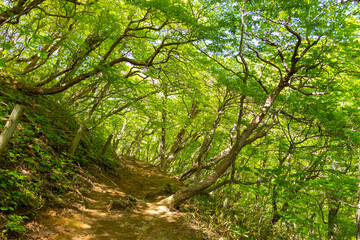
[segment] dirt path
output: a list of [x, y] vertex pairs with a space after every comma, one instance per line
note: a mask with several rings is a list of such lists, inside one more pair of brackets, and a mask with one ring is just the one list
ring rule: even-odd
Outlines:
[[135, 240], [188, 240], [206, 239], [201, 236], [197, 228], [185, 220], [183, 214], [175, 211], [172, 211], [163, 206], [157, 206], [154, 202], [168, 194], [175, 189], [179, 187], [179, 183], [169, 175], [159, 173], [155, 167], [143, 162], [137, 161], [133, 159], [123, 159], [124, 168], [117, 175], [105, 174], [98, 169], [96, 178], [92, 183], [92, 187], [88, 193], [84, 195], [85, 206], [79, 211], [68, 209], [60, 211], [49, 210], [42, 213], [39, 221], [40, 225], [36, 226], [39, 234], [32, 234], [31, 239], [82, 240], [108, 240], [112, 239]]

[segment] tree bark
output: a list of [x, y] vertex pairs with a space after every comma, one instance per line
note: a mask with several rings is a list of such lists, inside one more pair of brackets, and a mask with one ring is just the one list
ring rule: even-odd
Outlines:
[[[218, 110], [215, 118], [212, 124], [212, 128], [209, 134], [205, 136], [201, 146], [196, 150], [192, 156], [192, 157], [191, 161], [194, 162], [194, 166], [196, 166], [196, 180], [200, 179], [200, 173], [202, 169], [202, 160], [205, 154], [208, 150], [212, 144], [215, 133], [218, 126], [220, 122], [220, 117], [224, 111], [225, 109], [225, 103], [221, 106], [220, 106]], [[195, 159], [196, 157], [196, 161], [194, 161]]]
[[147, 122], [143, 128], [142, 129], [137, 131], [136, 134], [135, 138], [131, 143], [126, 152], [125, 155], [130, 156], [136, 157], [139, 151], [140, 151], [140, 147], [141, 143], [146, 136], [153, 134], [153, 132], [147, 133], [147, 129], [150, 124], [152, 120], [152, 118], [149, 118]]
[[[136, 137], [135, 135], [135, 137], [127, 148], [127, 149], [124, 155], [129, 156], [133, 155], [132, 154], [133, 146], [139, 141], [140, 141], [142, 132], [143, 131], [139, 130], [135, 132]], [[146, 129], [142, 130], [145, 131], [145, 130]]]
[[234, 181], [234, 178], [236, 169], [235, 160], [232, 164], [231, 173], [229, 183], [228, 189], [229, 188], [226, 194], [225, 199], [223, 203], [223, 207], [226, 211], [227, 210], [229, 209], [231, 205], [230, 202], [231, 200]]
[[23, 114], [25, 110], [25, 107], [21, 105], [17, 104], [16, 104], [10, 116], [10, 117], [4, 127], [4, 129], [1, 134], [0, 137], [0, 156], [1, 158], [11, 138], [14, 133], [19, 122], [21, 117]]
[[[227, 92], [224, 98], [223, 104], [219, 106], [216, 116], [212, 125], [212, 129], [209, 135], [205, 138], [203, 143], [202, 145], [199, 149], [199, 154], [196, 161], [197, 165], [196, 172], [196, 180], [200, 179], [200, 173], [203, 168], [202, 165], [202, 159], [205, 153], [207, 152], [211, 145], [217, 128], [219, 125], [221, 116], [225, 110], [226, 107], [232, 99], [232, 97], [228, 96], [229, 92]], [[240, 109], [239, 109], [237, 122], [234, 127], [237, 129], [236, 133], [236, 137], [240, 135], [240, 128], [241, 122], [243, 115], [243, 109], [244, 103], [246, 96], [244, 95], [245, 96], [241, 96], [240, 101]], [[230, 137], [231, 142], [230, 143], [230, 147], [232, 144], [232, 138]]]
[[130, 122], [131, 118], [131, 116], [129, 120], [128, 121], [126, 117], [125, 117], [122, 128], [120, 132], [121, 133], [118, 133], [117, 139], [114, 145], [114, 153], [115, 151], [118, 156], [120, 154], [121, 146], [119, 148], [118, 145], [122, 137], [125, 132], [127, 124]]
[[184, 181], [190, 177], [195, 173], [196, 173], [196, 179], [198, 180], [200, 176], [200, 171], [210, 165], [212, 165], [211, 166], [215, 164], [225, 156], [223, 153], [223, 155], [219, 154], [212, 159], [210, 159], [208, 165], [204, 166], [203, 167], [202, 160], [205, 154], [209, 149], [212, 143], [216, 130], [219, 125], [221, 116], [225, 110], [225, 108], [229, 102], [232, 98], [228, 98], [228, 91], [224, 97], [224, 101], [219, 107], [214, 120], [212, 123], [212, 127], [210, 133], [205, 136], [203, 141], [200, 147], [197, 148], [193, 153], [190, 159], [190, 160], [193, 164], [193, 167], [182, 174], [179, 178], [180, 181]]
[[79, 128], [71, 145], [69, 151], [69, 153], [73, 155], [75, 152], [79, 142], [82, 136], [86, 129], [86, 125], [88, 122], [90, 118], [91, 118], [97, 107], [103, 99], [105, 94], [107, 91], [110, 85], [110, 83], [107, 83], [100, 92], [97, 98], [92, 107], [89, 111], [87, 115], [83, 121], [83, 123], [81, 123]]
[[[146, 131], [143, 131], [140, 139], [136, 142], [136, 146], [134, 148], [131, 153], [131, 156], [135, 157], [138, 156], [139, 153], [141, 149], [141, 144], [143, 140], [146, 136], [152, 135], [154, 133], [154, 129], [153, 131], [147, 133]], [[139, 157], [139, 159], [143, 159], [141, 158]]]
[[229, 154], [225, 157], [223, 161], [216, 167], [212, 173], [204, 179], [197, 182], [184, 189], [179, 191], [167, 198], [159, 202], [161, 204], [168, 205], [173, 207], [177, 207], [186, 200], [200, 193], [204, 190], [210, 186], [226, 171], [237, 156], [238, 152], [240, 151], [243, 146], [240, 145], [239, 150], [233, 147]]
[[[215, 165], [220, 161], [225, 158], [226, 155], [230, 152], [231, 148], [232, 147], [228, 147], [228, 148], [219, 153], [215, 156], [209, 159], [209, 162], [205, 165], [202, 166], [201, 169], [209, 169]], [[179, 181], [184, 181], [189, 178], [197, 171], [198, 167], [199, 166], [194, 165], [194, 166], [186, 171], [178, 177]]]
[[[18, 2], [17, 0], [17, 5], [12, 8], [6, 9], [0, 13], [0, 26], [8, 22], [12, 24], [20, 22], [19, 21], [20, 17], [27, 14], [32, 10], [44, 2], [46, 0], [37, 0], [31, 1], [23, 0], [19, 0]], [[15, 22], [13, 21], [9, 21], [12, 17], [16, 17]]]
[[328, 240], [335, 240], [337, 239], [336, 234], [336, 226], [337, 228], [336, 222], [337, 214], [340, 207], [340, 203], [333, 200], [334, 199], [329, 198], [329, 202], [328, 217]]
[[108, 149], [111, 144], [112, 138], [113, 138], [113, 134], [110, 134], [108, 137], [106, 142], [102, 150], [101, 154], [104, 155], [105, 155]]
[[166, 109], [167, 95], [167, 90], [165, 86], [163, 101], [163, 105], [161, 113], [162, 126], [161, 129], [161, 138], [159, 146], [159, 154], [160, 170], [164, 172], [164, 170], [165, 172], [167, 167], [166, 162], [166, 129], [167, 113]]
[[72, 104], [76, 105], [75, 102], [76, 101], [80, 99], [81, 97], [90, 92], [96, 90], [96, 89], [98, 86], [98, 82], [91, 84], [88, 86], [83, 88], [72, 95], [66, 102], [68, 104]]
[[167, 154], [166, 161], [165, 165], [168, 166], [173, 162], [177, 154], [184, 148], [184, 144], [183, 139], [186, 133], [186, 131], [188, 127], [196, 117], [197, 115], [200, 111], [195, 103], [194, 105], [193, 103], [191, 110], [188, 114], [188, 118], [187, 121], [183, 127], [179, 132], [171, 148], [169, 153]]
[[151, 92], [138, 97], [134, 99], [130, 99], [132, 100], [122, 106], [115, 109], [113, 109], [100, 120], [95, 124], [93, 126], [89, 127], [89, 131], [90, 130], [96, 127], [106, 120], [108, 118], [116, 114], [118, 114], [120, 113], [131, 106], [133, 104], [151, 95], [160, 92], [157, 90]]

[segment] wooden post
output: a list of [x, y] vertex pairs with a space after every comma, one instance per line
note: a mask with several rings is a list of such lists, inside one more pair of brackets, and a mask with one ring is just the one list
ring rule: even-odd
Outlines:
[[25, 107], [21, 105], [17, 104], [16, 104], [5, 126], [3, 131], [1, 132], [0, 139], [0, 156], [1, 158], [10, 140], [16, 129], [18, 123], [25, 110]]
[[84, 124], [80, 124], [80, 126], [78, 130], [74, 139], [73, 140], [69, 150], [69, 153], [73, 155], [74, 154], [77, 147], [82, 136], [85, 131], [86, 128]]

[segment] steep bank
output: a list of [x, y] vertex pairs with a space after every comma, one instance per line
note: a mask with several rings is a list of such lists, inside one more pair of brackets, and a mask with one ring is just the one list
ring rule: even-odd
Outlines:
[[7, 84], [0, 82], [0, 130], [1, 132], [12, 110], [17, 103], [25, 106], [25, 111], [9, 144], [0, 160], [0, 238], [10, 238], [21, 239], [21, 234], [26, 231], [24, 224], [28, 221], [32, 221], [44, 208], [69, 206], [83, 200], [77, 192], [83, 188], [84, 178], [82, 167], [92, 163], [104, 169], [113, 169], [115, 165], [110, 151], [104, 155], [100, 154], [105, 142], [98, 132], [87, 132], [81, 141], [75, 155], [71, 156], [67, 153], [71, 142], [79, 125], [75, 118], [66, 107], [59, 104], [52, 97], [36, 96], [29, 95], [11, 88]]

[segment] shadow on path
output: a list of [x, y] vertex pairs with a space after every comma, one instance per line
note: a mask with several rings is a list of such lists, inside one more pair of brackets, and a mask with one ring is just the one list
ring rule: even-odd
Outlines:
[[[40, 220], [40, 224], [46, 226], [47, 232], [35, 239], [80, 240], [113, 240], [117, 239], [124, 240], [197, 240], [204, 239], [196, 228], [188, 222], [184, 220], [183, 214], [155, 204], [150, 202], [162, 198], [165, 193], [173, 188], [179, 188], [180, 184], [175, 179], [169, 175], [160, 173], [155, 167], [149, 164], [131, 159], [123, 159], [122, 161], [124, 166], [120, 173], [112, 174], [104, 174], [100, 169], [97, 173], [92, 173], [97, 176], [92, 188], [85, 198], [85, 206], [79, 211], [70, 210], [68, 209], [61, 212], [52, 211], [44, 212]], [[126, 199], [130, 196], [136, 199], [133, 203], [124, 209], [118, 210], [109, 210], [108, 207], [111, 202], [121, 199]]]

